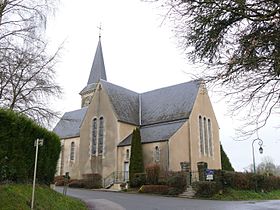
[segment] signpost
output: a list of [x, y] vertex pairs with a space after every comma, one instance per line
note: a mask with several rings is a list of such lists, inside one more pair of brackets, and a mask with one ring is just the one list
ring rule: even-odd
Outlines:
[[43, 145], [43, 139], [36, 139], [34, 143], [34, 145], [36, 148], [35, 157], [34, 172], [33, 183], [32, 194], [31, 209], [32, 210], [34, 209], [34, 204], [35, 188], [36, 177], [37, 165], [38, 151], [38, 147]]
[[67, 193], [67, 189], [68, 183], [70, 179], [69, 172], [66, 172], [64, 176], [64, 182], [63, 195], [66, 195]]

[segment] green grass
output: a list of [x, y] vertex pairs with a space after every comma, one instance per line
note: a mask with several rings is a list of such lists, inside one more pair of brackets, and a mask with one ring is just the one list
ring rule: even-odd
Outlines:
[[226, 189], [228, 190], [221, 195], [218, 194], [213, 196], [212, 199], [219, 200], [271, 200], [280, 199], [280, 190], [278, 190], [270, 192], [263, 192], [245, 191], [230, 189]]
[[[34, 209], [39, 210], [87, 210], [86, 205], [82, 202], [76, 199], [65, 196], [53, 190], [46, 186], [36, 186], [35, 196]], [[9, 185], [0, 185], [0, 210], [30, 210], [31, 199], [32, 193], [32, 185], [14, 184]]]

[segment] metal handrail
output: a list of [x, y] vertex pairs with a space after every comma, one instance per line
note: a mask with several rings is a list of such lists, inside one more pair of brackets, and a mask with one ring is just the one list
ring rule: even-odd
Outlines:
[[107, 176], [103, 179], [103, 184], [104, 188], [107, 188], [111, 186], [116, 183], [125, 182], [129, 180], [128, 171], [117, 171], [113, 172]]

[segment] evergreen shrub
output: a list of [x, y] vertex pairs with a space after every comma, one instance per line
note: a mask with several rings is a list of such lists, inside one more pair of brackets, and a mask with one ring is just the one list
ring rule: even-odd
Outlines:
[[141, 187], [141, 186], [146, 184], [146, 174], [144, 173], [135, 173], [131, 180], [130, 182], [129, 180], [130, 187]]
[[142, 148], [141, 137], [139, 128], [135, 128], [137, 129], [133, 130], [132, 137], [131, 148], [131, 152], [129, 168], [129, 174], [130, 186], [133, 187], [138, 187], [133, 185], [135, 183], [133, 179], [137, 177], [134, 176], [135, 173], [143, 173], [144, 171], [144, 166], [143, 159]]
[[37, 169], [37, 179], [38, 183], [50, 184], [53, 180], [56, 170], [57, 163], [60, 152], [60, 142], [59, 138], [55, 133], [51, 132], [35, 123], [35, 122], [23, 115], [9, 110], [0, 109], [0, 183], [7, 182], [26, 183], [32, 181], [33, 177], [34, 168], [35, 150], [34, 143], [36, 139], [44, 139], [43, 146], [39, 146]]

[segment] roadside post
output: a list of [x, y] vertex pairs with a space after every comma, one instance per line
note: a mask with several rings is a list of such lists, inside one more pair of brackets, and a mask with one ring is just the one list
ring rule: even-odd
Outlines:
[[33, 182], [32, 195], [31, 206], [31, 210], [35, 209], [34, 208], [34, 204], [35, 190], [36, 179], [37, 165], [38, 152], [38, 148], [39, 146], [43, 146], [43, 141], [45, 140], [41, 139], [36, 139], [34, 143], [34, 145], [36, 148], [35, 157], [34, 172]]
[[70, 179], [69, 172], [66, 172], [64, 176], [64, 182], [63, 195], [66, 195], [67, 193], [67, 191], [68, 183]]

